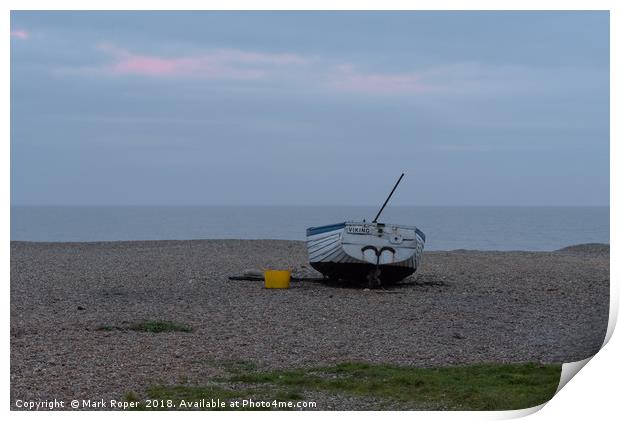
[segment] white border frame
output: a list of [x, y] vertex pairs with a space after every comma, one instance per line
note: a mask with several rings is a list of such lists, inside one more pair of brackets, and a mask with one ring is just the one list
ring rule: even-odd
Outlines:
[[[9, 412], [10, 364], [10, 296], [8, 292], [10, 275], [10, 94], [10, 36], [10, 10], [252, 10], [441, 10], [610, 10], [610, 87], [611, 91], [610, 116], [618, 115], [618, 87], [617, 83], [619, 47], [620, 2], [610, 0], [595, 0], [589, 1], [567, 0], [562, 2], [550, 0], [507, 0], [503, 1], [479, 0], [464, 2], [460, 0], [414, 1], [384, 0], [380, 2], [361, 1], [317, 0], [313, 1], [303, 0], [294, 2], [281, 0], [262, 1], [238, 0], [211, 2], [203, 2], [188, 0], [178, 0], [171, 2], [156, 0], [145, 2], [130, 0], [91, 1], [63, 0], [53, 2], [39, 0], [7, 1], [2, 3], [0, 50], [5, 62], [1, 69], [4, 98], [1, 105], [0, 124], [4, 140], [2, 144], [2, 209], [2, 231], [4, 240], [1, 244], [3, 272], [5, 281], [5, 293], [3, 297], [5, 320], [2, 326], [2, 335], [6, 341], [3, 351], [3, 366], [4, 380], [2, 391], [5, 400], [4, 410]], [[610, 319], [604, 348], [592, 358], [587, 369], [571, 382], [536, 415], [537, 419], [576, 419], [588, 416], [602, 417], [610, 413], [617, 413], [615, 387], [619, 364], [613, 355], [618, 353], [617, 340], [610, 340], [617, 320], [618, 302], [617, 272], [618, 248], [611, 247], [611, 288]], [[335, 418], [343, 416], [357, 419], [378, 416], [387, 416], [403, 419], [415, 416], [423, 416], [427, 419], [503, 419], [520, 417], [537, 411], [541, 407], [515, 411], [481, 412], [426, 412], [420, 413], [392, 412], [388, 414], [369, 412], [327, 412], [321, 415]], [[618, 204], [617, 166], [618, 162], [618, 124], [612, 117], [610, 131], [610, 175], [611, 179], [610, 204], [610, 243], [615, 244], [619, 228], [613, 213]], [[94, 418], [136, 416], [143, 418], [155, 418], [166, 417], [172, 414], [156, 413], [91, 413], [87, 415]], [[290, 417], [291, 413], [267, 413], [251, 412], [252, 418], [265, 419], [284, 419]], [[71, 412], [45, 412], [48, 417], [83, 417], [81, 411]], [[243, 417], [248, 414], [235, 413], [209, 413], [209, 418], [221, 419]], [[10, 415], [17, 418], [36, 416], [34, 412], [12, 411]], [[174, 413], [175, 417], [206, 417], [203, 413]], [[563, 379], [570, 372], [585, 362], [565, 365]], [[316, 413], [295, 413], [297, 417], [315, 417]]]

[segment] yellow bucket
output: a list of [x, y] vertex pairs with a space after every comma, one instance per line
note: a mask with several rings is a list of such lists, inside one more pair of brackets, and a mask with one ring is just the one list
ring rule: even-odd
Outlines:
[[285, 288], [285, 289], [290, 287], [290, 282], [291, 272], [287, 270], [264, 270], [264, 276], [265, 288]]

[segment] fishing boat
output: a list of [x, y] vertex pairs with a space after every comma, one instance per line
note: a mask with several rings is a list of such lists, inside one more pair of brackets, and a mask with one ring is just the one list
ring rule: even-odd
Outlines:
[[377, 287], [383, 284], [390, 284], [398, 282], [414, 273], [419, 267], [426, 238], [424, 233], [415, 226], [383, 223], [377, 221], [404, 175], [402, 173], [388, 197], [372, 222], [347, 221], [335, 224], [307, 228], [306, 233], [310, 265], [330, 280], [343, 280], [367, 282], [369, 287]]

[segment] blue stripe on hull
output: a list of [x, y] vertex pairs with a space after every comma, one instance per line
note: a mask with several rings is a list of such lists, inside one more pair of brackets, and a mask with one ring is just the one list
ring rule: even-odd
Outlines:
[[308, 236], [310, 236], [341, 229], [345, 227], [345, 223], [344, 222], [342, 223], [329, 225], [317, 227], [311, 227], [306, 230], [307, 237]]

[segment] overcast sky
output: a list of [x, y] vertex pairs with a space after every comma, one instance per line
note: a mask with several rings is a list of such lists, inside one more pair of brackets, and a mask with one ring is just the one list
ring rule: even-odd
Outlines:
[[407, 174], [393, 200], [394, 205], [609, 205], [609, 15], [605, 12], [350, 12], [346, 13], [194, 12], [11, 12], [11, 204], [288, 204], [380, 204], [401, 172]]

